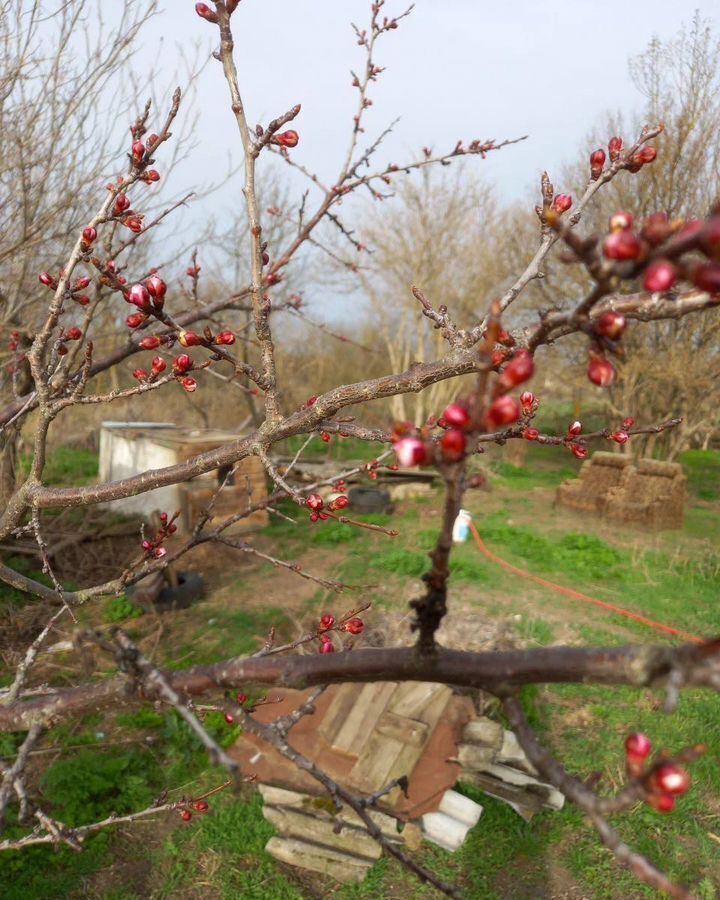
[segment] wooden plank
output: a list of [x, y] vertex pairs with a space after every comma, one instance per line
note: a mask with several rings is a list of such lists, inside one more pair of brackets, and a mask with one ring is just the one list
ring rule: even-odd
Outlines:
[[276, 859], [284, 863], [328, 875], [343, 883], [356, 883], [362, 881], [372, 862], [341, 851], [293, 838], [284, 838], [275, 836], [265, 845], [265, 850]]
[[427, 740], [429, 727], [426, 722], [401, 716], [394, 712], [386, 710], [378, 720], [376, 729], [379, 734], [416, 747], [423, 747]]
[[359, 758], [372, 734], [378, 720], [384, 711], [389, 701], [397, 687], [397, 683], [385, 682], [364, 685], [357, 701], [341, 725], [335, 737], [331, 742], [333, 750]]
[[[328, 820], [337, 819], [364, 829], [364, 824], [356, 812], [349, 807], [345, 806], [339, 812], [335, 811], [334, 805], [330, 797], [318, 797], [265, 784], [259, 784], [258, 789], [265, 803], [269, 806], [273, 806], [300, 811], [317, 816], [326, 816]], [[392, 816], [375, 810], [366, 811], [372, 820], [383, 832], [386, 836], [402, 844], [406, 839], [407, 826], [401, 833], [397, 831], [398, 820]]]
[[[375, 729], [369, 738], [361, 755], [349, 775], [349, 783], [358, 789], [368, 793], [379, 790], [392, 780], [403, 775], [410, 776], [427, 743], [452, 695], [451, 689], [444, 685], [417, 683], [407, 683], [399, 686], [391, 698], [387, 708], [398, 717], [402, 717], [402, 711], [407, 711], [408, 727], [410, 731], [410, 719], [423, 722], [427, 727], [425, 739], [421, 744], [412, 744], [396, 731], [397, 737], [389, 737]], [[388, 802], [392, 802], [400, 790], [396, 789], [388, 797]]]
[[348, 683], [334, 689], [335, 693], [318, 729], [319, 733], [332, 747], [341, 728], [347, 717], [358, 702], [362, 691], [365, 686], [361, 683]]
[[433, 683], [417, 682], [405, 682], [398, 687], [388, 705], [388, 709], [400, 716], [424, 720], [423, 712], [433, 701], [439, 693], [445, 695], [448, 700], [452, 692], [447, 686]]
[[382, 848], [366, 831], [347, 825], [336, 834], [333, 821], [285, 808], [281, 808], [264, 805], [263, 815], [278, 831], [282, 837], [294, 837], [337, 849], [365, 859], [375, 861], [382, 855]]

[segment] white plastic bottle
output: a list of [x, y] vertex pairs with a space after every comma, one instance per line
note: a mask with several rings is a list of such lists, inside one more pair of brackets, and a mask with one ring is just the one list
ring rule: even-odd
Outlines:
[[470, 523], [472, 519], [470, 512], [464, 509], [460, 509], [454, 523], [452, 535], [453, 541], [457, 543], [464, 542], [468, 539], [470, 532]]

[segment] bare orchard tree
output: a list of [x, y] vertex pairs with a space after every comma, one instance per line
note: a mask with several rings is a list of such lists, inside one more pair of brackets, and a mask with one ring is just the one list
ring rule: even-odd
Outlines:
[[[634, 84], [644, 101], [638, 115], [608, 114], [601, 127], [590, 130], [585, 145], [601, 148], [606, 134], [634, 133], [646, 121], [664, 122], [666, 128], [657, 140], [658, 158], [643, 178], [613, 180], [585, 217], [594, 230], [603, 230], [613, 214], [624, 209], [640, 220], [655, 215], [689, 219], [706, 216], [709, 207], [720, 195], [720, 154], [715, 136], [720, 128], [720, 35], [698, 14], [669, 41], [653, 38], [645, 50], [629, 61]], [[623, 377], [617, 380], [606, 394], [606, 412], [610, 415], [644, 412], [654, 418], [671, 408], [683, 417], [683, 427], [636, 441], [635, 452], [647, 455], [656, 454], [671, 460], [687, 448], [707, 446], [720, 429], [718, 411], [720, 360], [717, 350], [716, 316], [703, 314], [687, 318], [671, 318], [627, 331], [624, 342], [627, 353], [622, 365]], [[556, 255], [545, 262], [542, 279], [537, 279], [525, 296], [524, 307], [529, 311], [569, 301], [592, 284], [583, 265], [568, 266]], [[522, 259], [534, 225], [527, 209], [513, 211], [505, 242], [508, 256], [516, 262]], [[572, 194], [581, 187], [587, 174], [584, 165], [573, 161], [562, 174], [562, 188]], [[640, 280], [626, 283], [622, 290], [632, 292], [643, 285]], [[575, 342], [565, 352], [575, 352]]]
[[[378, 217], [375, 207], [364, 215], [362, 241], [374, 250], [359, 274], [385, 351], [384, 357], [393, 369], [407, 368], [411, 362], [430, 360], [442, 352], [444, 336], [437, 330], [428, 329], [423, 319], [417, 316], [417, 302], [410, 289], [415, 282], [431, 297], [441, 297], [444, 304], [465, 321], [472, 322], [479, 309], [484, 309], [503, 276], [500, 235], [493, 225], [499, 217], [498, 204], [491, 188], [474, 177], [461, 165], [437, 178], [437, 170], [425, 169], [418, 178], [402, 181], [384, 216]], [[393, 396], [390, 409], [395, 420], [410, 420], [421, 426], [432, 413], [447, 404], [458, 390], [452, 382], [438, 382], [419, 394]], [[399, 299], [388, 309], [387, 296], [394, 296]]]
[[[593, 152], [585, 186], [570, 213], [568, 199], [543, 181], [537, 250], [501, 297], [462, 316], [417, 286], [418, 314], [444, 338], [436, 356], [381, 375], [340, 384], [289, 408], [278, 376], [273, 320], [279, 283], [292, 280], [288, 264], [307, 242], [319, 242], [321, 222], [355, 241], [340, 216], [339, 201], [360, 188], [379, 194], [407, 172], [474, 156], [481, 159], [505, 145], [479, 139], [453, 141], [445, 151], [421, 152], [415, 161], [375, 165], [375, 143], [363, 140], [364, 113], [381, 70], [375, 55], [378, 45], [406, 16], [387, 14], [382, 0], [372, 3], [369, 26], [355, 29], [365, 60], [353, 82], [359, 95], [347, 154], [334, 177], [306, 172], [316, 200], [301, 204], [292, 236], [276, 247], [268, 243], [256, 190], [258, 171], [271, 149], [299, 168], [298, 104], [262, 125], [249, 122], [235, 64], [232, 25], [238, 0], [196, 4], [202, 24], [213, 28], [245, 163], [242, 190], [247, 210], [249, 279], [224, 296], [205, 300], [201, 260], [192, 262], [181, 289], [134, 265], [133, 250], [148, 229], [142, 216], [156, 165], [162, 166], [181, 95], [162, 116], [147, 107], [134, 121], [125, 171], [87, 212], [83, 193], [76, 200], [84, 220], [67, 247], [63, 262], [39, 273], [48, 301], [28, 327], [36, 334], [26, 354], [32, 386], [9, 401], [0, 413], [3, 428], [33, 419], [34, 445], [29, 474], [13, 493], [0, 520], [0, 541], [20, 533], [33, 535], [53, 586], [46, 586], [2, 563], [0, 579], [54, 605], [55, 611], [26, 650], [0, 701], [0, 729], [25, 732], [14, 761], [4, 767], [0, 784], [0, 818], [15, 803], [28, 833], [0, 843], [3, 849], [63, 843], [79, 849], [86, 835], [121, 822], [178, 811], [191, 816], [187, 798], [73, 829], [47, 813], [29, 778], [28, 759], [48, 728], [64, 720], [111, 705], [157, 703], [177, 711], [233, 782], [249, 778], [209, 735], [191, 699], [204, 696], [316, 779], [338, 805], [353, 808], [386, 851], [450, 897], [458, 891], [408, 856], [379, 832], [368, 812], [383, 792], [365, 798], [352, 792], [290, 746], [287, 734], [328, 683], [421, 680], [481, 689], [498, 697], [528, 757], [547, 780], [584, 811], [606, 846], [643, 881], [676, 897], [690, 897], [688, 889], [670, 882], [659, 867], [624, 843], [607, 819], [641, 801], [668, 811], [690, 783], [685, 767], [703, 750], [700, 746], [653, 757], [643, 734], [627, 738], [627, 781], [611, 794], [578, 780], [544, 747], [518, 704], [518, 691], [525, 684], [564, 682], [648, 687], [665, 692], [665, 715], [674, 711], [683, 688], [720, 689], [720, 638], [680, 646], [562, 647], [479, 653], [439, 646], [435, 635], [452, 602], [448, 583], [452, 527], [468, 485], [466, 462], [486, 445], [522, 440], [563, 447], [581, 459], [593, 442], [626, 441], [675, 427], [677, 420], [612, 422], [597, 433], [541, 434], [532, 424], [539, 399], [516, 390], [533, 374], [535, 353], [573, 334], [587, 343], [587, 377], [598, 386], [613, 384], [626, 323], [682, 320], [720, 303], [720, 214], [688, 223], [665, 217], [633, 225], [625, 212], [613, 218], [609, 234], [585, 232], [580, 220], [599, 194], [618, 180], [646, 178], [655, 162], [660, 125], [645, 126], [636, 139], [609, 138], [606, 151]], [[185, 670], [162, 671], [118, 628], [76, 632], [77, 653], [90, 643], [118, 666], [116, 676], [53, 687], [39, 681], [37, 664], [54, 629], [73, 621], [77, 607], [123, 590], [201, 544], [219, 543], [257, 554], [228, 531], [244, 515], [285, 498], [297, 504], [299, 529], [310, 519], [325, 528], [371, 527], [393, 537], [393, 531], [354, 521], [343, 494], [327, 505], [312, 487], [299, 491], [273, 461], [272, 447], [289, 437], [319, 433], [352, 435], [380, 446], [370, 474], [381, 464], [434, 466], [445, 483], [442, 524], [422, 586], [413, 602], [415, 646], [358, 649], [368, 603], [361, 594], [346, 614], [309, 624], [307, 633], [288, 645], [277, 645], [272, 634], [258, 653]], [[53, 487], [44, 478], [49, 435], [82, 406], [177, 390], [200, 393], [210, 372], [222, 372], [255, 389], [263, 402], [263, 422], [249, 434], [182, 463], [102, 484]], [[126, 498], [237, 463], [252, 454], [261, 461], [275, 488], [269, 497], [226, 519], [213, 514], [212, 501], [187, 538], [176, 537], [172, 511], [163, 515], [157, 533], [145, 537], [134, 562], [105, 583], [75, 591], [65, 589], [54, 573], [43, 534], [47, 512]], [[511, 306], [539, 273], [555, 244], [584, 267], [590, 287], [522, 328], [512, 328]], [[443, 411], [442, 421], [371, 428], [362, 421], [362, 407], [370, 401], [414, 393], [469, 375], [469, 387]], [[271, 726], [263, 725], [231, 690], [250, 684], [317, 687], [305, 705]], [[92, 320], [76, 301], [87, 290], [91, 304], [131, 312], [114, 348], [96, 357]], [[97, 375], [141, 353], [134, 387], [108, 393], [96, 391]], [[237, 354], [238, 335], [222, 323], [224, 314], [246, 308], [252, 324], [252, 354]], [[348, 587], [265, 553], [264, 560], [338, 592]], [[649, 289], [624, 293], [638, 278]], [[56, 242], [51, 240], [47, 258], [54, 261]]]

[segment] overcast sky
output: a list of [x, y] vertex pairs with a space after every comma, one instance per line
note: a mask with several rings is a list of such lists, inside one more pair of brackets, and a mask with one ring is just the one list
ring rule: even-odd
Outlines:
[[[667, 41], [699, 10], [704, 17], [717, 16], [717, 0], [634, 0], [610, 6], [593, 0], [418, 0], [410, 17], [379, 43], [375, 61], [387, 69], [370, 92], [374, 103], [366, 116], [367, 140], [399, 115], [400, 122], [377, 156], [379, 164], [416, 158], [422, 145], [450, 149], [458, 138], [503, 139], [529, 134], [527, 141], [474, 162], [506, 201], [525, 197], [544, 167], [557, 178], [562, 163], [576, 156], [585, 136], [607, 109], [633, 110], [642, 102], [628, 74], [628, 57], [642, 51], [654, 34]], [[369, 17], [369, 0], [243, 0], [233, 18], [241, 85], [251, 124], [264, 123], [299, 102], [303, 109], [295, 125], [302, 139], [292, 156], [329, 182], [343, 159], [357, 99], [348, 70], [361, 70], [365, 58], [350, 29], [351, 20], [363, 28]], [[199, 78], [194, 106], [199, 116], [196, 133], [198, 147], [174, 175], [168, 190], [192, 188], [226, 170], [229, 158], [241, 162], [240, 144], [219, 62], [211, 60]], [[193, 0], [171, 0], [145, 31], [138, 72], [159, 64], [162, 77], [171, 78], [180, 48], [205, 60], [217, 44], [216, 29], [196, 16]], [[172, 243], [194, 217], [241, 201], [239, 176], [221, 193], [175, 221], [178, 230], [167, 238]], [[385, 11], [398, 14], [406, 7], [398, 0], [388, 0]]]
[[[698, 10], [708, 18], [717, 12], [716, 1], [636, 0], [612, 6], [592, 0], [417, 0], [413, 14], [379, 44], [376, 61], [388, 68], [372, 91], [375, 104], [367, 116], [368, 137], [398, 115], [401, 119], [378, 160], [398, 160], [427, 143], [439, 148], [448, 147], [458, 138], [500, 138], [529, 134], [528, 142], [497, 153], [480, 166], [506, 199], [518, 198], [542, 168], [555, 169], [578, 149], [583, 137], [606, 108], [631, 108], [640, 102], [628, 75], [627, 57], [643, 49], [654, 33], [667, 40]], [[356, 107], [348, 69], [362, 66], [363, 52], [354, 39], [348, 22], [366, 23], [369, 0], [243, 0], [233, 18], [241, 80], [251, 122], [264, 122], [298, 102], [304, 107], [296, 123], [302, 139], [293, 155], [318, 173], [328, 175], [336, 169], [347, 141], [349, 121]], [[190, 182], [201, 168], [214, 173], [225, 165], [229, 151], [238, 156], [238, 140], [218, 62], [211, 61], [198, 84], [200, 145], [184, 174]], [[198, 39], [204, 56], [214, 47], [216, 30], [196, 16], [192, 0], [172, 0], [145, 35], [145, 58], [172, 60], [178, 43], [186, 49]], [[396, 0], [388, 0], [387, 12], [400, 12], [405, 6]]]

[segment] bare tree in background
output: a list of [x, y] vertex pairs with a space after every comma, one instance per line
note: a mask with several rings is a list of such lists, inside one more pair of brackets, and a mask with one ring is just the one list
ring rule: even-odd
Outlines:
[[[602, 230], [615, 211], [628, 210], [639, 220], [660, 211], [672, 219], [702, 217], [720, 193], [720, 149], [716, 137], [720, 129], [720, 38], [714, 28], [698, 14], [671, 40], [652, 39], [646, 50], [629, 61], [632, 80], [645, 101], [637, 114], [609, 113], [602, 125], [589, 133], [585, 146], [602, 146], [606, 135], [633, 132], [645, 121], [663, 122], [666, 128], [657, 141], [659, 156], [647, 178], [615, 180], [587, 213], [586, 220], [595, 230]], [[670, 460], [689, 447], [707, 447], [719, 432], [720, 364], [715, 317], [702, 314], [696, 317], [672, 319], [629, 330], [624, 340], [628, 353], [622, 364], [623, 375], [604, 396], [606, 411], [613, 415], [637, 414], [640, 404], [654, 417], [671, 408], [684, 417], [681, 429], [640, 439], [633, 447], [635, 454], [657, 455]], [[590, 282], [583, 265], [569, 266], [554, 255], [546, 260], [543, 277], [528, 288], [524, 305], [531, 316], [534, 310], [570, 303], [587, 290]], [[515, 266], [524, 258], [536, 224], [528, 210], [517, 208], [508, 212], [504, 246]], [[562, 190], [575, 194], [585, 177], [584, 166], [576, 164], [567, 166], [558, 180]], [[577, 360], [576, 343], [556, 348], [560, 359]], [[597, 400], [591, 389], [577, 381], [575, 394], [592, 403]], [[640, 286], [629, 282], [623, 289], [630, 292]]]
[[[444, 338], [439, 330], [430, 330], [417, 313], [417, 302], [410, 289], [418, 283], [428, 295], [437, 298], [457, 315], [472, 322], [478, 308], [485, 308], [504, 276], [501, 237], [494, 225], [500, 214], [493, 190], [464, 166], [458, 166], [449, 173], [445, 168], [439, 173], [426, 169], [417, 177], [402, 182], [381, 217], [373, 207], [366, 211], [361, 230], [363, 243], [373, 249], [368, 261], [360, 273], [361, 283], [370, 303], [370, 315], [382, 342], [385, 358], [394, 370], [407, 368], [411, 363], [433, 359], [441, 352]], [[415, 395], [396, 395], [390, 402], [391, 415], [396, 420], [423, 424], [432, 413], [449, 402], [459, 389], [452, 383], [440, 382]], [[389, 309], [386, 301], [389, 295], [398, 298]]]

